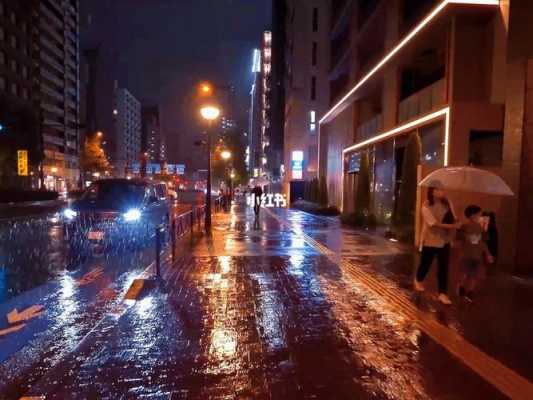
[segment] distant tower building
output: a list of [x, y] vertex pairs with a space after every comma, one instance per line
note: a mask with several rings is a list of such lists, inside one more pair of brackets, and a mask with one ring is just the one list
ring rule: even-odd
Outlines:
[[162, 139], [160, 123], [160, 115], [158, 106], [152, 105], [142, 106], [142, 126], [141, 153], [147, 153], [149, 162], [159, 163], [165, 161], [166, 145]]
[[272, 32], [268, 31], [263, 32], [261, 54], [260, 91], [261, 117], [261, 143], [260, 166], [260, 175], [272, 175], [267, 166], [268, 161], [267, 156], [267, 150], [270, 146], [271, 130], [271, 113], [272, 93], [271, 86], [272, 82], [271, 78], [272, 74]]
[[232, 118], [226, 117], [222, 117], [221, 120], [221, 129], [223, 134], [231, 132], [235, 130], [237, 126], [236, 122]]
[[122, 176], [132, 168], [132, 163], [139, 160], [141, 151], [141, 103], [126, 89], [122, 88], [115, 91], [115, 100], [116, 106], [113, 112], [115, 116], [115, 122], [114, 155], [113, 160], [116, 176]]
[[261, 85], [261, 53], [259, 49], [255, 49], [253, 53], [252, 69], [253, 77], [253, 82], [250, 94], [249, 128], [248, 135], [247, 158], [250, 177], [258, 177], [260, 173], [261, 141]]

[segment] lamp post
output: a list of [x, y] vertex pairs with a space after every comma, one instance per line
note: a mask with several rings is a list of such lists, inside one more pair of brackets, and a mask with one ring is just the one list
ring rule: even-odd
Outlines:
[[217, 119], [220, 114], [220, 110], [218, 107], [211, 105], [205, 105], [200, 110], [201, 117], [206, 120], [208, 124], [207, 135], [207, 171], [206, 204], [205, 223], [205, 227], [206, 231], [210, 231], [211, 227], [211, 130], [213, 121]]
[[[228, 150], [223, 150], [221, 153], [221, 158], [225, 161], [227, 161], [231, 159], [232, 155], [230, 151]], [[231, 175], [230, 177], [230, 183], [229, 188], [230, 190], [228, 198], [225, 202], [226, 204], [226, 201], [231, 201], [232, 197], [232, 190]], [[227, 171], [229, 176], [230, 175], [231, 169], [227, 167], [226, 168], [226, 173]]]

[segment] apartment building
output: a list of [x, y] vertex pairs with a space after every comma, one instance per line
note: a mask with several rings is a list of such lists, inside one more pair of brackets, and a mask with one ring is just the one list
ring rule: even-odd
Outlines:
[[132, 169], [133, 163], [140, 160], [141, 152], [141, 104], [126, 88], [121, 88], [115, 90], [115, 109], [112, 111], [115, 116], [115, 134], [113, 140], [113, 149], [111, 157], [111, 161], [115, 170], [114, 172], [115, 176], [126, 176]]
[[329, 103], [329, 72], [330, 2], [325, 0], [287, 0], [285, 12], [285, 75], [284, 158], [283, 163], [285, 168], [284, 181], [284, 189], [292, 201], [303, 195], [304, 181], [317, 177], [318, 169], [318, 118], [327, 111]]
[[[353, 211], [361, 156], [368, 157], [371, 187], [372, 211], [381, 223], [390, 224], [402, 186], [402, 167], [408, 141], [416, 135], [421, 145], [420, 163], [416, 179], [420, 180], [438, 167], [473, 165], [502, 175], [516, 195], [508, 198], [474, 194], [449, 194], [459, 214], [468, 203], [476, 203], [496, 213], [500, 235], [500, 261], [509, 271], [530, 273], [533, 269], [533, 251], [527, 243], [529, 224], [533, 219], [533, 208], [527, 194], [533, 183], [531, 127], [528, 121], [533, 112], [531, 102], [527, 101], [533, 79], [533, 50], [532, 29], [527, 17], [533, 15], [533, 2], [486, 0], [375, 0], [362, 1], [335, 0], [332, 4], [332, 19], [330, 33], [332, 52], [330, 74], [331, 100], [329, 110], [320, 116], [320, 174], [327, 177], [330, 202], [346, 212]], [[420, 207], [424, 192], [418, 189], [416, 209]]]
[[41, 152], [45, 154], [42, 166], [45, 186], [51, 189], [62, 190], [76, 186], [79, 180], [79, 118], [78, 99], [79, 81], [78, 76], [79, 54], [78, 28], [79, 22], [78, 0], [34, 0], [23, 2], [17, 2], [2, 0], [0, 4], [0, 90], [11, 99], [31, 106], [40, 119], [40, 133], [42, 137]]

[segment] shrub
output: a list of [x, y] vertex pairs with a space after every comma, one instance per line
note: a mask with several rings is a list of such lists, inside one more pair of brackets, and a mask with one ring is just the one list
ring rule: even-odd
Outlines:
[[368, 214], [360, 212], [354, 212], [352, 213], [348, 213], [342, 214], [340, 218], [342, 223], [348, 225], [359, 228], [375, 228], [378, 224], [376, 216], [372, 214]]

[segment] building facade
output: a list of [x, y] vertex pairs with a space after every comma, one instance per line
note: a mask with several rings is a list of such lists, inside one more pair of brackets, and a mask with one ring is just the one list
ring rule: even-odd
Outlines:
[[115, 108], [113, 112], [115, 116], [115, 127], [114, 146], [111, 159], [114, 169], [114, 176], [123, 176], [132, 171], [133, 163], [140, 160], [141, 152], [141, 104], [126, 88], [120, 88], [115, 91]]
[[[331, 101], [329, 110], [320, 116], [320, 174], [326, 177], [330, 202], [348, 213], [357, 209], [356, 194], [362, 159], [367, 164], [370, 183], [370, 211], [381, 223], [391, 224], [407, 181], [418, 181], [440, 167], [471, 165], [497, 173], [505, 179], [515, 193], [514, 197], [506, 198], [468, 193], [449, 193], [459, 216], [466, 205], [473, 203], [496, 213], [500, 235], [500, 264], [515, 272], [531, 272], [533, 268], [533, 251], [525, 243], [524, 235], [533, 216], [533, 209], [526, 195], [532, 186], [531, 139], [532, 132], [526, 119], [533, 111], [527, 99], [533, 75], [531, 28], [526, 16], [533, 15], [533, 4], [524, 1], [470, 0], [426, 0], [422, 1], [400, 0], [358, 2], [347, 0], [337, 0], [332, 3], [332, 21], [330, 31], [332, 53], [330, 79]], [[414, 157], [408, 146], [413, 140], [419, 144], [417, 176], [406, 176], [407, 159]], [[419, 232], [419, 210], [425, 194], [419, 187], [413, 213], [416, 217], [415, 232]]]
[[39, 116], [42, 153], [45, 158], [41, 165], [45, 184], [49, 189], [62, 190], [77, 186], [80, 178], [79, 163], [79, 70], [79, 6], [77, 0], [35, 0], [24, 2], [14, 2], [2, 0], [0, 4], [0, 41], [2, 48], [0, 55], [0, 65], [8, 67], [0, 77], [0, 90], [8, 92], [12, 98], [17, 98], [23, 102], [30, 103]]
[[261, 51], [258, 49], [254, 49], [253, 53], [252, 66], [253, 82], [250, 94], [249, 127], [247, 134], [248, 141], [246, 158], [249, 175], [252, 178], [260, 176], [262, 153], [262, 138], [261, 134], [262, 130], [261, 118], [262, 120], [261, 95]]
[[147, 161], [154, 163], [160, 163], [164, 162], [166, 158], [165, 151], [165, 144], [162, 137], [162, 133], [160, 123], [160, 115], [158, 106], [142, 106], [141, 111], [142, 128], [141, 137], [141, 147], [140, 152], [147, 155]]
[[330, 2], [325, 0], [288, 0], [286, 4], [285, 19], [285, 80], [284, 157], [283, 163], [285, 168], [284, 187], [292, 202], [303, 195], [303, 182], [317, 177], [318, 171], [318, 117], [326, 112], [329, 104], [329, 80], [328, 82], [330, 44], [329, 40]]

